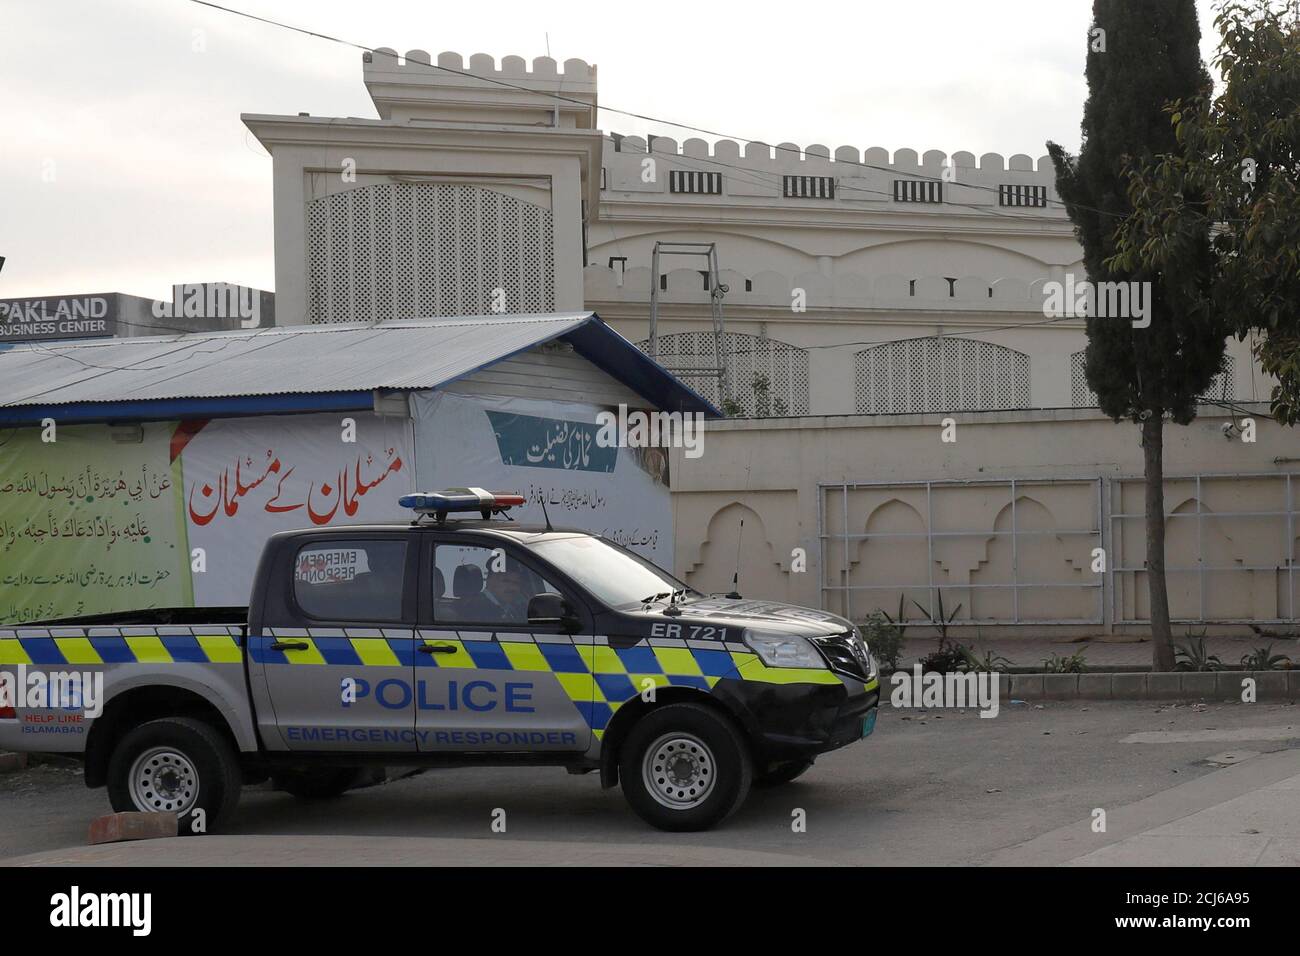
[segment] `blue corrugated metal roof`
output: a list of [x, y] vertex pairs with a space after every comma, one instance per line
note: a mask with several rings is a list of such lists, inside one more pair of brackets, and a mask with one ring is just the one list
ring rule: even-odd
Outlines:
[[82, 421], [150, 419], [319, 410], [323, 406], [361, 408], [361, 396], [376, 390], [430, 389], [443, 386], [550, 340], [561, 339], [573, 344], [575, 351], [661, 409], [721, 415], [717, 409], [590, 312], [535, 315], [498, 315], [398, 321], [369, 325], [293, 326], [254, 330], [53, 343], [24, 343], [0, 352], [0, 424], [31, 423], [45, 417]]

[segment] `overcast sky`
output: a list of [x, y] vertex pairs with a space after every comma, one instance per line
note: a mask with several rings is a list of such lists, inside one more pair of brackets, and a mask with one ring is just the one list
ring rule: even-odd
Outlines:
[[[239, 119], [241, 112], [375, 117], [361, 80], [360, 51], [250, 21], [181, 0], [0, 0], [0, 257], [0, 297], [115, 291], [161, 297], [173, 282], [221, 280], [274, 289], [270, 159]], [[1042, 155], [1048, 138], [1077, 150], [1085, 86], [1082, 74], [1091, 0], [854, 0], [836, 3], [711, 0], [693, 4], [614, 0], [597, 2], [366, 0], [224, 0], [225, 5], [369, 46], [533, 57], [547, 53], [559, 61], [576, 56], [598, 65], [600, 104], [774, 143], [843, 145]], [[601, 129], [643, 136], [650, 132], [685, 140], [692, 132], [601, 112]], [[1197, 0], [1207, 63], [1214, 46], [1210, 0]]]

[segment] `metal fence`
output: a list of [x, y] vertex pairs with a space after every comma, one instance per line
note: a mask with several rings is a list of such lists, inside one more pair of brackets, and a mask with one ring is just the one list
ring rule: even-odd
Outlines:
[[[1102, 489], [1099, 479], [1015, 479], [819, 484], [819, 526], [822, 607], [859, 619], [899, 594], [927, 610], [933, 621], [956, 613], [953, 624], [1101, 623], [1104, 611], [1102, 576], [1089, 572], [1095, 549], [1103, 548]], [[1043, 565], [1044, 547], [1074, 556], [1071, 576], [1053, 577]], [[897, 521], [873, 528], [876, 517], [896, 504], [919, 519], [915, 528], [900, 528]], [[1079, 522], [1078, 526], [1062, 525], [1054, 519], [1057, 513]], [[1022, 513], [1032, 504], [1034, 521], [1026, 522]], [[1067, 614], [1050, 614], [1050, 607], [1066, 608]], [[889, 580], [878, 580], [885, 568], [894, 575]], [[924, 568], [919, 548], [909, 547], [924, 543]], [[898, 560], [908, 550], [915, 552], [908, 559]], [[1046, 497], [1055, 508], [1041, 504]]]
[[[930, 620], [951, 617], [951, 625], [1080, 624], [1123, 625], [1148, 623], [1145, 552], [1144, 481], [1140, 478], [1014, 478], [967, 481], [863, 482], [820, 483], [817, 490], [821, 606], [859, 621], [879, 607], [893, 614], [899, 599], [926, 612]], [[1166, 549], [1171, 615], [1179, 623], [1234, 624], [1296, 623], [1296, 581], [1297, 483], [1293, 474], [1175, 476], [1166, 479]]]
[[[1166, 569], [1172, 619], [1179, 623], [1291, 623], [1296, 621], [1296, 475], [1286, 474], [1199, 475], [1165, 479]], [[1150, 622], [1146, 612], [1144, 479], [1134, 476], [1110, 481], [1109, 531], [1113, 543], [1110, 573], [1110, 618], [1117, 624], [1137, 624]]]

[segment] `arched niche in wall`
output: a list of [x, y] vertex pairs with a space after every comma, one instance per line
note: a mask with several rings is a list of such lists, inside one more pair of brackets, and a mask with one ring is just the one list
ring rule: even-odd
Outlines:
[[754, 509], [738, 502], [732, 502], [718, 509], [709, 519], [705, 536], [694, 559], [685, 572], [685, 580], [693, 587], [706, 593], [723, 593], [731, 591], [734, 573], [739, 569], [739, 592], [746, 597], [782, 601], [787, 600], [789, 591], [788, 570], [769, 538], [766, 523]]
[[[1284, 524], [1270, 519], [1218, 514], [1205, 502], [1188, 495], [1167, 511], [1166, 528], [1167, 580], [1171, 618], [1195, 620], [1236, 620], [1273, 619], [1286, 610], [1279, 600], [1276, 568], [1284, 572], [1287, 560]], [[1202, 619], [1202, 587], [1204, 591], [1204, 615]]]
[[[1060, 521], [1048, 502], [1032, 495], [1017, 495], [1014, 511], [1010, 502], [1003, 506], [993, 521], [994, 534], [985, 539], [985, 558], [970, 574], [971, 584], [1022, 584], [1017, 599], [1009, 588], [975, 588], [970, 591], [969, 604], [975, 619], [1021, 620], [1088, 619], [1097, 615], [1097, 590], [1073, 586], [1095, 583], [1091, 570], [1091, 551], [1096, 539], [1083, 535], [1065, 535], [1057, 533], [1067, 522]], [[1041, 587], [1037, 585], [1062, 585], [1058, 587]], [[1010, 532], [1017, 532], [1014, 542]]]
[[[860, 620], [878, 609], [896, 617], [899, 612], [899, 598], [904, 597], [903, 614], [914, 620], [919, 614], [912, 601], [928, 607], [929, 567], [929, 546], [925, 536], [926, 520], [914, 505], [897, 497], [893, 497], [873, 507], [862, 526], [862, 531], [869, 536], [850, 546], [852, 557], [849, 584], [862, 589], [853, 591], [850, 604], [853, 620]], [[843, 564], [842, 555], [831, 553], [828, 557], [828, 566], [836, 568]]]

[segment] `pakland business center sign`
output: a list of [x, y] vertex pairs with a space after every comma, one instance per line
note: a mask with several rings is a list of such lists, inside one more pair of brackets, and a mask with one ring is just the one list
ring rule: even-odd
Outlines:
[[0, 300], [0, 343], [4, 342], [113, 336], [117, 331], [118, 301], [115, 294], [54, 297]]

